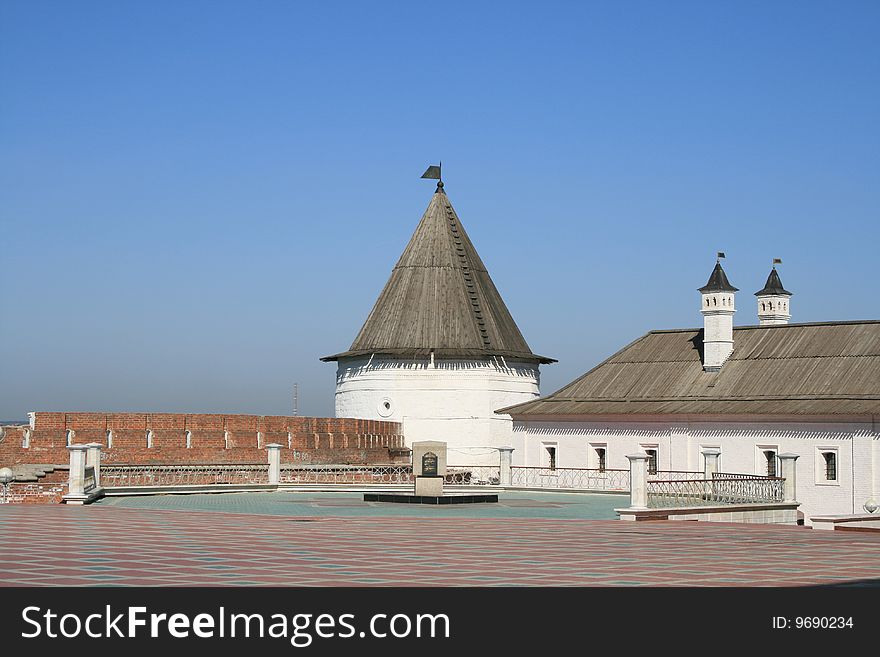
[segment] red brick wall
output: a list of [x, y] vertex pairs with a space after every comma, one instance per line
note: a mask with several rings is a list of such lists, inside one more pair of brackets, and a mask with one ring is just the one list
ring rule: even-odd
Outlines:
[[[408, 456], [396, 449], [404, 447], [401, 424], [394, 422], [355, 419], [276, 416], [145, 413], [80, 413], [36, 412], [32, 427], [5, 427], [5, 436], [0, 439], [0, 467], [23, 463], [68, 464], [67, 431], [73, 431], [73, 444], [101, 443], [103, 463], [162, 464], [212, 463], [267, 463], [266, 443], [282, 444], [281, 463], [344, 464], [409, 463]], [[29, 448], [22, 447], [25, 432], [29, 432]], [[147, 431], [152, 431], [152, 447], [147, 446]], [[186, 446], [187, 431], [191, 433], [191, 448]], [[112, 432], [112, 447], [108, 447], [108, 432]]]
[[37, 482], [13, 482], [9, 484], [6, 497], [6, 504], [56, 504], [62, 502], [62, 496], [67, 493], [68, 483], [68, 470], [57, 470], [46, 475]]

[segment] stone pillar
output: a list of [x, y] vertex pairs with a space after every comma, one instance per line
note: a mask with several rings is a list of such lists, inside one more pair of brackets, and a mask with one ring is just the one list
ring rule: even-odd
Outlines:
[[715, 500], [714, 496], [715, 492], [714, 487], [713, 475], [718, 472], [718, 463], [721, 452], [718, 448], [708, 448], [701, 450], [704, 457], [704, 477], [706, 481], [703, 485], [703, 493], [706, 500]]
[[799, 454], [789, 453], [783, 454], [778, 454], [781, 466], [781, 476], [785, 479], [784, 490], [784, 502], [796, 502], [796, 461], [799, 457]]
[[99, 443], [90, 443], [86, 445], [87, 449], [86, 460], [86, 467], [94, 467], [95, 486], [100, 488], [100, 472], [101, 450], [102, 445]]
[[505, 486], [510, 486], [512, 481], [512, 454], [515, 448], [509, 447], [499, 447], [500, 457], [500, 485]]
[[282, 445], [274, 443], [266, 445], [268, 453], [268, 461], [269, 465], [268, 476], [269, 485], [278, 485], [280, 482], [280, 452]]
[[644, 453], [627, 455], [630, 462], [630, 490], [631, 498], [630, 509], [647, 509], [647, 489], [648, 467], [648, 455]]
[[84, 482], [85, 476], [86, 454], [87, 450], [89, 449], [87, 445], [68, 445], [70, 461], [69, 480], [69, 487], [68, 496], [72, 498], [84, 498]]
[[708, 448], [701, 450], [704, 457], [704, 478], [711, 480], [713, 475], [718, 472], [718, 463], [721, 452], [718, 448]]

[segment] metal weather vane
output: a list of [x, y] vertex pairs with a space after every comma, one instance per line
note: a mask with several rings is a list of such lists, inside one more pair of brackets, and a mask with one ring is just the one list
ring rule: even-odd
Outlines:
[[438, 180], [437, 191], [442, 190], [443, 186], [441, 168], [442, 170], [442, 160], [439, 165], [432, 165], [428, 167], [426, 171], [422, 174], [421, 178], [426, 179], [434, 179]]

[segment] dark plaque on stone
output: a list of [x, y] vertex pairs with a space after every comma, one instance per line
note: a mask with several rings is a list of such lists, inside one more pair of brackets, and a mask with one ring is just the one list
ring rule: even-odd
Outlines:
[[426, 452], [422, 458], [422, 476], [437, 476], [438, 472], [438, 458], [436, 454], [432, 452]]

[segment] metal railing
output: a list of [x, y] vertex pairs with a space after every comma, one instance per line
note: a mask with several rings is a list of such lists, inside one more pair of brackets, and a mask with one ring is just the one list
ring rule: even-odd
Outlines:
[[500, 484], [500, 466], [488, 466], [478, 465], [476, 466], [457, 466], [447, 467], [447, 473], [444, 479], [445, 484], [458, 485], [496, 485]]
[[413, 483], [414, 479], [411, 466], [401, 465], [367, 466], [299, 466], [287, 464], [282, 464], [280, 470], [280, 483], [310, 484], [400, 484]]
[[[415, 482], [412, 467], [408, 465], [360, 466], [299, 466], [282, 464], [280, 472], [280, 482], [302, 484], [409, 484]], [[500, 481], [500, 466], [455, 466], [449, 467], [443, 481], [450, 485], [497, 485]]]
[[648, 480], [647, 485], [648, 508], [679, 508], [683, 507], [782, 502], [784, 498], [784, 479], [779, 477], [739, 474], [716, 473], [710, 478], [694, 478], [675, 480]]
[[268, 465], [256, 464], [237, 465], [215, 464], [210, 465], [101, 465], [101, 481], [104, 488], [123, 487], [233, 484], [268, 484]]
[[557, 468], [514, 466], [511, 469], [511, 486], [529, 488], [544, 488], [577, 489], [622, 492], [628, 491], [630, 487], [630, 470], [614, 469]]
[[648, 471], [648, 481], [659, 481], [678, 480], [697, 479], [705, 477], [704, 472], [700, 471], [683, 471], [673, 470], [665, 471], [660, 470], [653, 472]]
[[[678, 471], [660, 471], [649, 475], [647, 483], [648, 507], [655, 508], [781, 502], [784, 498], [784, 478], [757, 475], [718, 473], [707, 479], [702, 473]], [[126, 487], [233, 484], [269, 484], [268, 464], [208, 464], [203, 465], [103, 465], [101, 471], [102, 485], [107, 488]], [[630, 490], [630, 470], [619, 469], [559, 468], [512, 466], [510, 487], [626, 492]], [[415, 483], [412, 468], [408, 465], [316, 466], [282, 464], [280, 470], [280, 484], [390, 485]], [[444, 481], [447, 485], [496, 486], [500, 484], [501, 476], [500, 466], [449, 466]]]
[[84, 479], [83, 488], [84, 492], [88, 492], [92, 490], [96, 487], [96, 481], [95, 470], [94, 466], [86, 466], [84, 469]]

